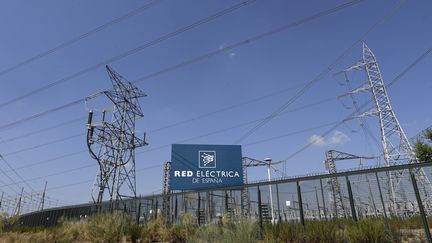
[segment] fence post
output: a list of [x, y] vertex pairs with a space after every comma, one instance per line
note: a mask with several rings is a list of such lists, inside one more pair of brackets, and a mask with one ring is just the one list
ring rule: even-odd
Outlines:
[[377, 184], [379, 191], [380, 198], [383, 208], [383, 212], [385, 220], [387, 220], [387, 214], [385, 205], [383, 197], [381, 188], [379, 179], [378, 174], [379, 173], [375, 172], [376, 180], [377, 180]]
[[348, 176], [345, 176], [346, 178], [347, 187], [349, 196], [349, 200], [351, 209], [352, 218], [356, 223], [357, 221], [357, 217], [355, 207], [352, 191], [351, 186], [350, 180], [349, 180]]
[[175, 199], [175, 210], [174, 215], [175, 223], [177, 223], [178, 213], [178, 197], [176, 194]]
[[139, 200], [137, 213], [136, 224], [139, 225], [140, 221], [139, 223], [141, 212], [141, 200]]
[[315, 191], [316, 199], [318, 210], [318, 214], [320, 221], [321, 219], [321, 213], [320, 206], [319, 202], [317, 189], [315, 185]]
[[262, 240], [263, 236], [263, 224], [261, 202], [261, 192], [259, 186], [257, 186], [257, 190], [258, 204], [259, 223], [259, 229], [260, 227], [259, 234], [259, 235]]
[[200, 218], [201, 214], [201, 203], [200, 192], [198, 192], [198, 205], [197, 216], [197, 220], [199, 227], [201, 224]]
[[299, 182], [300, 181], [296, 181], [297, 189], [298, 201], [299, 205], [300, 221], [301, 224], [304, 228], [305, 224], [304, 219], [303, 204], [302, 201], [301, 188]]
[[276, 184], [277, 203], [278, 215], [278, 223], [282, 222], [281, 221], [280, 207], [279, 194], [278, 184]]
[[228, 194], [226, 190], [225, 193], [225, 212], [228, 216]]
[[325, 202], [323, 188], [322, 179], [320, 179], [320, 186], [322, 199], [323, 207], [323, 211], [325, 219], [327, 220], [327, 214]]
[[427, 242], [432, 242], [432, 239], [426, 216], [423, 205], [420, 195], [415, 177], [415, 175], [410, 169], [409, 171], [416, 198], [419, 209], [420, 214], [424, 228], [427, 240], [429, 241]]
[[158, 200], [156, 197], [155, 209], [155, 213], [154, 216], [155, 214], [155, 219], [157, 219], [158, 213]]

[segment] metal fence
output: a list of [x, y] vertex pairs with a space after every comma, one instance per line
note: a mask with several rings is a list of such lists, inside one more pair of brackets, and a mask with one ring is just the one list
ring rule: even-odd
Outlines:
[[[419, 186], [415, 174], [416, 170], [423, 168], [428, 180], [432, 181], [432, 161], [423, 163], [395, 165], [388, 167], [374, 167], [345, 171], [332, 174], [319, 174], [250, 183], [241, 187], [230, 187], [214, 190], [202, 190], [145, 196], [121, 202], [117, 209], [127, 212], [138, 224], [145, 224], [159, 215], [164, 216], [166, 221], [173, 224], [180, 224], [186, 215], [192, 216], [198, 225], [218, 222], [222, 220], [229, 220], [234, 221], [244, 217], [255, 219], [260, 223], [295, 222], [305, 225], [305, 220], [329, 220], [337, 218], [347, 218], [356, 221], [365, 218], [382, 218], [386, 219], [391, 217], [410, 218], [421, 221], [419, 224], [424, 226], [425, 236], [431, 241], [430, 232], [427, 222], [427, 216], [432, 214], [432, 192], [425, 187]], [[57, 224], [60, 219], [76, 219], [85, 218], [97, 212], [93, 204], [83, 204], [65, 207], [53, 208], [26, 214], [21, 216], [20, 223], [25, 226], [33, 226], [42, 225], [49, 226]], [[398, 195], [397, 200], [389, 190], [388, 173], [399, 173], [403, 175], [398, 187]], [[109, 211], [108, 205], [102, 205], [102, 211]], [[339, 187], [334, 189], [334, 180], [337, 180]]]

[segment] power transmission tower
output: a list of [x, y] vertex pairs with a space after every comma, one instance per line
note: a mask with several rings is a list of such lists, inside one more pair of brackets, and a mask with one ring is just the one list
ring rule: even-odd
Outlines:
[[135, 134], [135, 123], [137, 118], [143, 117], [143, 113], [140, 106], [138, 99], [146, 96], [144, 93], [108, 66], [106, 66], [107, 71], [114, 89], [103, 92], [113, 104], [113, 110], [111, 116], [111, 121], [106, 120], [107, 112], [103, 111], [100, 123], [93, 123], [92, 119], [93, 115], [93, 111], [89, 111], [87, 135], [87, 144], [91, 157], [97, 161], [99, 165], [99, 169], [92, 192], [92, 197], [98, 211], [101, 211], [101, 204], [106, 193], [109, 198], [109, 206], [110, 210], [118, 209], [120, 201], [128, 197], [136, 197], [135, 156], [135, 148], [147, 145], [145, 138], [145, 133], [142, 139], [138, 138]]
[[[379, 124], [385, 164], [387, 166], [404, 163], [417, 163], [419, 162], [415, 156], [413, 149], [397, 118], [396, 117], [391, 105], [382, 76], [375, 56], [367, 45], [363, 42], [363, 59], [358, 63], [343, 71], [360, 70], [365, 72], [368, 79], [368, 83], [357, 89], [350, 92], [352, 94], [363, 92], [371, 92], [375, 105], [375, 109], [363, 113], [358, 117], [373, 116], [379, 117]], [[401, 184], [402, 179], [405, 175], [406, 171], [388, 172], [387, 189], [391, 201], [391, 209], [395, 214], [399, 214], [405, 205], [406, 198], [403, 186]], [[419, 168], [414, 171], [420, 188], [422, 188], [424, 193], [424, 197], [427, 202], [431, 201], [432, 186], [423, 169]]]
[[[329, 199], [333, 215], [335, 217], [340, 218], [338, 217], [346, 218], [346, 211], [345, 207], [343, 193], [339, 181], [337, 177], [330, 177], [327, 182], [328, 184]], [[337, 173], [336, 164], [335, 162], [341, 160], [364, 159], [374, 159], [371, 157], [359, 156], [347, 153], [334, 150], [326, 151], [326, 158], [324, 162], [327, 173], [332, 174]]]
[[[274, 170], [275, 171], [279, 171], [273, 166], [279, 164], [287, 162], [286, 161], [286, 160], [277, 161], [272, 163], [271, 159], [260, 160], [248, 157], [244, 157], [242, 158], [243, 162], [242, 166], [243, 168], [243, 180], [244, 184], [248, 184], [247, 173], [247, 168], [251, 167], [266, 166], [268, 170], [267, 169], [269, 180], [270, 178], [270, 168]], [[243, 216], [247, 217], [250, 213], [250, 198], [248, 190], [246, 186], [242, 191], [241, 201], [242, 209]], [[274, 213], [272, 199], [271, 187], [269, 187], [269, 197], [270, 205], [272, 213], [272, 221], [274, 221]]]

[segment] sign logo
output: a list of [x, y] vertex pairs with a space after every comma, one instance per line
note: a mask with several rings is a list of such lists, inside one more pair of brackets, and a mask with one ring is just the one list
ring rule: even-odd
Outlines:
[[198, 151], [199, 160], [198, 158], [199, 164], [199, 168], [216, 168], [216, 151]]

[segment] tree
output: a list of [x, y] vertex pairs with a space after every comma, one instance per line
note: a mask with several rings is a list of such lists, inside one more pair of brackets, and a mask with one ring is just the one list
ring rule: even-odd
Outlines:
[[415, 153], [420, 162], [432, 162], [432, 129], [430, 128], [429, 128], [424, 131], [423, 135], [424, 135], [422, 139], [417, 140], [414, 147]]

